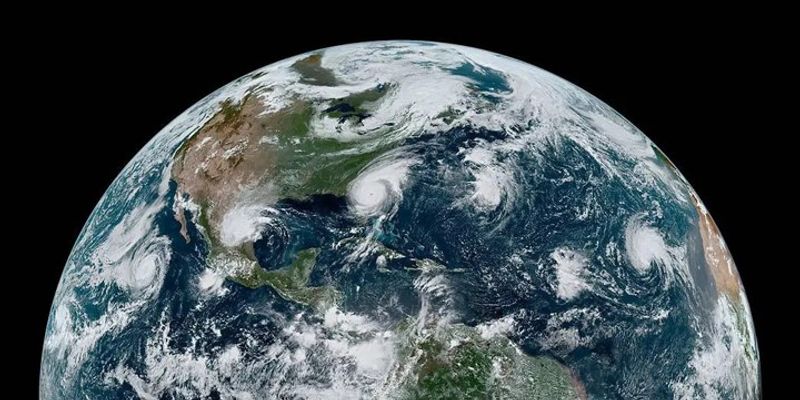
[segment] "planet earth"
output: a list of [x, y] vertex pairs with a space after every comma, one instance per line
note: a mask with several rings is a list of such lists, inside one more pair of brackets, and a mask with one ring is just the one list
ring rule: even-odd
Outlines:
[[67, 261], [51, 308], [41, 362], [40, 399], [753, 399], [761, 396], [759, 354], [748, 303], [734, 262], [708, 210], [673, 164], [645, 135], [606, 104], [567, 81], [524, 62], [474, 48], [431, 42], [386, 41], [345, 45], [302, 54], [256, 70], [208, 95], [165, 127], [123, 169], [92, 212]]

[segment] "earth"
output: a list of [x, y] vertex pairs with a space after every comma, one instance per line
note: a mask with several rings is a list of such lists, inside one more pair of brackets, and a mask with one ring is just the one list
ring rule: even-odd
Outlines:
[[483, 50], [441, 43], [388, 41], [344, 45], [295, 56], [245, 75], [204, 98], [165, 127], [125, 167], [94, 209], [69, 256], [51, 309], [42, 356], [39, 398], [46, 399], [659, 399], [752, 399], [760, 397], [759, 355], [748, 303], [734, 262], [706, 207], [672, 163], [643, 133], [603, 102], [563, 79], [528, 64]]

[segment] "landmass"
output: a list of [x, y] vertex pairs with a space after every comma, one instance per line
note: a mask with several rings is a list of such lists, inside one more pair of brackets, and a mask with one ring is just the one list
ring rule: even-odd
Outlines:
[[741, 303], [740, 294], [742, 290], [741, 283], [736, 266], [717, 226], [710, 214], [695, 193], [690, 193], [698, 216], [699, 226], [706, 263], [712, 276], [717, 289], [720, 293], [726, 295], [737, 304]]
[[562, 400], [586, 399], [586, 392], [579, 380], [570, 370], [554, 359], [547, 357], [530, 356], [521, 351], [516, 345], [504, 336], [497, 336], [486, 339], [477, 333], [475, 329], [459, 324], [436, 328], [419, 336], [410, 335], [407, 343], [400, 347], [399, 354], [408, 357], [408, 361], [397, 372], [403, 379], [402, 399], [533, 399]]
[[288, 300], [313, 307], [321, 312], [338, 302], [339, 294], [332, 286], [308, 286], [308, 282], [319, 252], [318, 248], [309, 248], [298, 252], [295, 259], [291, 264], [275, 270], [266, 270], [259, 267], [250, 269], [246, 274], [231, 277], [234, 281], [250, 288], [258, 288], [266, 285], [271, 287], [281, 296]]
[[292, 67], [296, 72], [300, 73], [302, 77], [301, 82], [303, 83], [322, 86], [335, 86], [338, 84], [338, 80], [335, 76], [332, 71], [321, 66], [322, 55], [317, 53], [308, 56], [295, 62]]
[[[222, 102], [219, 111], [176, 151], [171, 173], [181, 200], [176, 202], [175, 218], [181, 225], [180, 234], [188, 241], [186, 209], [190, 208], [192, 219], [209, 245], [208, 265], [234, 281], [251, 287], [254, 279], [267, 279], [255, 256], [251, 241], [225, 241], [222, 227], [225, 216], [239, 205], [267, 207], [279, 200], [289, 198], [303, 200], [314, 195], [344, 196], [350, 184], [367, 165], [392, 148], [393, 144], [387, 143], [365, 146], [367, 140], [341, 141], [334, 137], [314, 136], [310, 128], [312, 118], [333, 118], [340, 124], [358, 124], [371, 115], [369, 110], [391, 90], [390, 85], [379, 85], [373, 88], [330, 101], [323, 108], [309, 100], [295, 99], [287, 106], [277, 111], [267, 110], [256, 92], [247, 93], [240, 101], [228, 100]], [[312, 55], [294, 63], [293, 68], [303, 76], [303, 84], [332, 85], [339, 83], [332, 72], [320, 66], [320, 55]], [[316, 296], [310, 291], [299, 291], [285, 287], [281, 289], [284, 297], [306, 304], [311, 303], [307, 296]]]

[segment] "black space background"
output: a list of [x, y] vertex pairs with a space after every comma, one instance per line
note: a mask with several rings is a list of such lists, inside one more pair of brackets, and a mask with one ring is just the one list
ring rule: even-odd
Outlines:
[[[563, 18], [554, 26], [542, 26], [542, 16], [531, 22], [497, 23], [488, 27], [460, 20], [446, 25], [436, 19], [394, 24], [378, 19], [346, 29], [347, 24], [310, 25], [296, 31], [248, 23], [222, 28], [200, 19], [175, 29], [170, 20], [159, 23], [61, 23], [42, 38], [20, 46], [18, 82], [26, 88], [20, 103], [26, 116], [14, 139], [22, 142], [4, 149], [26, 198], [15, 203], [11, 217], [24, 233], [12, 251], [25, 255], [15, 262], [24, 275], [7, 290], [25, 293], [19, 317], [26, 350], [18, 357], [27, 383], [38, 385], [38, 364], [50, 303], [68, 253], [86, 219], [108, 185], [132, 157], [163, 126], [203, 96], [247, 72], [286, 57], [317, 48], [358, 41], [385, 39], [420, 39], [450, 42], [482, 48], [524, 60], [565, 78], [604, 100], [636, 125], [668, 155], [695, 188], [718, 223], [738, 265], [751, 304], [761, 351], [764, 392], [774, 393], [778, 384], [776, 359], [783, 346], [776, 345], [780, 322], [776, 276], [797, 265], [791, 249], [781, 249], [774, 241], [792, 216], [784, 199], [796, 182], [784, 176], [788, 162], [776, 153], [797, 130], [767, 122], [781, 116], [771, 92], [782, 90], [776, 55], [788, 50], [773, 43], [774, 38], [738, 22], [710, 27], [705, 19], [687, 21], [670, 19], [654, 26], [647, 21], [631, 26], [628, 21], [608, 19], [578, 31]], [[36, 149], [20, 158], [17, 149]]]

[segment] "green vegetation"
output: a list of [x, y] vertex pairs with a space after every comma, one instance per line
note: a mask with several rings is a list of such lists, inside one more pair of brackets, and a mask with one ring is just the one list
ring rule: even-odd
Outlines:
[[[282, 110], [263, 114], [253, 94], [247, 94], [241, 101], [225, 100], [220, 105], [220, 110], [199, 132], [210, 132], [229, 145], [240, 144], [250, 147], [237, 153], [238, 159], [225, 166], [224, 174], [252, 179], [249, 183], [257, 185], [266, 180], [273, 184], [277, 197], [302, 199], [319, 194], [345, 195], [349, 185], [367, 165], [391, 148], [391, 144], [378, 145], [364, 140], [341, 141], [330, 137], [320, 137], [309, 134], [310, 123], [316, 114], [315, 104], [299, 99]], [[236, 197], [226, 192], [234, 189], [222, 179], [204, 177], [195, 181], [192, 174], [177, 178], [192, 189], [193, 200], [200, 208], [195, 220], [203, 232], [209, 246], [208, 264], [225, 275], [228, 279], [251, 288], [269, 285], [287, 299], [316, 307], [335, 301], [336, 292], [330, 287], [308, 287], [307, 282], [317, 252], [301, 252], [295, 262], [276, 271], [266, 271], [260, 267], [253, 253], [252, 242], [233, 248], [226, 247], [219, 239], [219, 222]], [[335, 100], [332, 107], [322, 114], [335, 119], [366, 118], [370, 104], [378, 100], [388, 92], [389, 86], [379, 85], [374, 88]], [[292, 67], [302, 75], [304, 82], [319, 85], [334, 85], [338, 83], [332, 72], [320, 66], [321, 56], [316, 54], [297, 61]], [[183, 163], [188, 151], [200, 140], [212, 136], [195, 134], [181, 145], [175, 156], [176, 164]], [[218, 153], [192, 157], [192, 162], [220, 156]], [[259, 139], [269, 135], [277, 140], [267, 147]], [[197, 166], [180, 166], [176, 171], [194, 171]]]
[[[349, 184], [364, 167], [385, 151], [386, 147], [360, 152], [358, 148], [364, 141], [342, 142], [332, 138], [322, 138], [309, 136], [309, 125], [314, 113], [314, 107], [308, 102], [298, 102], [267, 117], [249, 120], [242, 111], [244, 100], [237, 103], [226, 101], [222, 103], [220, 111], [209, 123], [229, 126], [234, 128], [258, 126], [264, 135], [273, 135], [278, 138], [278, 145], [270, 150], [242, 153], [254, 157], [265, 157], [274, 167], [275, 175], [270, 177], [280, 197], [302, 199], [315, 194], [325, 194], [344, 195]], [[259, 266], [253, 254], [251, 242], [235, 248], [229, 248], [220, 242], [216, 224], [225, 211], [217, 208], [215, 217], [211, 217], [212, 204], [205, 198], [194, 198], [200, 211], [196, 218], [197, 225], [202, 228], [209, 245], [209, 265], [225, 274], [233, 281], [252, 288], [268, 285], [272, 287], [282, 296], [290, 300], [316, 307], [332, 303], [336, 296], [332, 288], [324, 287], [307, 287], [306, 283], [313, 263], [312, 253], [302, 252], [295, 263], [276, 271], [266, 271]], [[197, 135], [183, 143], [176, 156], [176, 161], [180, 163], [186, 150], [197, 141]], [[374, 97], [363, 95], [360, 101]], [[264, 163], [251, 163], [251, 165], [264, 165]]]
[[249, 98], [245, 97], [239, 103], [235, 103], [230, 99], [224, 100], [221, 104], [221, 108], [220, 112], [222, 116], [222, 121], [220, 122], [224, 125], [234, 124], [239, 124], [242, 122], [239, 118], [244, 105]]
[[331, 194], [339, 196], [346, 194], [348, 186], [366, 166], [378, 156], [383, 153], [383, 149], [357, 154], [329, 155], [319, 154], [321, 148], [337, 144], [322, 140], [312, 140], [305, 148], [314, 150], [307, 154], [300, 153], [286, 154], [286, 158], [279, 163], [283, 168], [283, 175], [278, 177], [283, 195], [287, 197], [303, 198], [315, 194]]
[[492, 365], [492, 360], [490, 354], [484, 350], [478, 348], [474, 342], [466, 342], [448, 350], [444, 349], [444, 344], [431, 338], [421, 343], [419, 349], [424, 352], [418, 364], [417, 384], [410, 388], [410, 398], [417, 399], [485, 399], [489, 393], [489, 387]]
[[278, 294], [288, 300], [307, 305], [320, 309], [335, 303], [339, 294], [330, 286], [311, 287], [307, 285], [319, 251], [315, 247], [298, 252], [296, 258], [290, 265], [282, 267], [276, 270], [266, 270], [254, 264], [246, 273], [236, 275], [229, 278], [236, 282], [250, 288], [256, 288], [267, 285], [274, 289]]
[[[504, 337], [485, 339], [478, 335], [474, 329], [461, 325], [454, 325], [445, 328], [439, 327], [439, 331], [416, 340], [409, 340], [405, 348], [400, 349], [399, 354], [406, 356], [416, 354], [410, 374], [404, 386], [403, 398], [411, 400], [432, 398], [439, 399], [577, 399], [579, 395], [569, 371], [555, 360], [545, 357], [533, 357], [520, 352], [511, 341]], [[414, 325], [402, 325], [411, 329]]]
[[493, 382], [493, 398], [500, 399], [563, 400], [573, 400], [579, 398], [579, 388], [576, 387], [577, 381], [573, 381], [571, 374], [567, 369], [556, 361], [546, 357], [530, 357], [523, 354], [516, 354], [506, 353], [505, 357], [501, 363], [502, 378]]
[[275, 118], [274, 126], [262, 125], [265, 131], [274, 133], [279, 139], [280, 143], [285, 145], [290, 144], [292, 139], [306, 138], [308, 134], [310, 121], [313, 115], [313, 109], [310, 104], [303, 102], [299, 102], [286, 109], [279, 111], [279, 118]]
[[736, 328], [739, 334], [747, 344], [743, 346], [746, 357], [755, 364], [757, 361], [757, 355], [752, 350], [751, 343], [753, 343], [755, 339], [750, 334], [747, 308], [745, 308], [743, 304], [733, 299], [728, 298], [725, 300], [729, 301], [735, 316], [736, 322]]
[[388, 145], [364, 151], [358, 148], [365, 145], [364, 141], [353, 141], [345, 142], [332, 138], [310, 136], [308, 130], [313, 111], [311, 104], [302, 103], [293, 107], [293, 111], [287, 114], [275, 128], [281, 146], [277, 149], [276, 166], [277, 175], [273, 178], [281, 197], [304, 198], [316, 194], [331, 194], [340, 196], [346, 194], [347, 186], [369, 163], [389, 149]]

